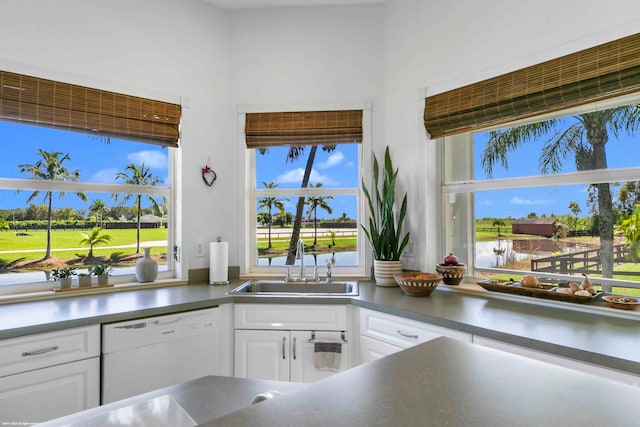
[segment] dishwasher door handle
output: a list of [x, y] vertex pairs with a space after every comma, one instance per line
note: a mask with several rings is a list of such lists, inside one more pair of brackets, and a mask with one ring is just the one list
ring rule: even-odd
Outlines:
[[179, 316], [173, 319], [161, 320], [156, 320], [152, 322], [155, 325], [165, 325], [172, 324], [178, 322], [183, 318]]

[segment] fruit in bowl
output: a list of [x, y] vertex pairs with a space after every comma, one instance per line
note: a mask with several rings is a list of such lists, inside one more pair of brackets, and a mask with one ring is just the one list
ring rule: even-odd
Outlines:
[[459, 262], [459, 258], [450, 252], [444, 259], [442, 263], [436, 265], [436, 272], [443, 276], [443, 282], [448, 285], [459, 285], [463, 279], [466, 272], [466, 265]]

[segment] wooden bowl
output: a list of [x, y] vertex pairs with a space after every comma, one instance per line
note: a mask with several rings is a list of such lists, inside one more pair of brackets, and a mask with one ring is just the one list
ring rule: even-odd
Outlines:
[[607, 295], [602, 297], [602, 300], [604, 300], [608, 306], [613, 308], [627, 310], [632, 310], [636, 308], [640, 303], [640, 299], [636, 298], [619, 295]]
[[441, 275], [433, 273], [413, 272], [394, 273], [394, 277], [399, 286], [407, 295], [414, 296], [429, 296], [435, 289], [443, 278]]
[[464, 264], [453, 265], [437, 264], [436, 267], [436, 272], [443, 276], [443, 282], [448, 285], [459, 285], [463, 279], [465, 275], [466, 271], [466, 265]]

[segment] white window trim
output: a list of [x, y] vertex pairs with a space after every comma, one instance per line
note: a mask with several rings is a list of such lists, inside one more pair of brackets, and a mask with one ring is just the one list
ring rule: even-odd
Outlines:
[[[363, 139], [360, 147], [359, 168], [361, 176], [370, 177], [372, 125], [371, 115], [372, 109], [372, 102], [367, 100], [350, 103], [300, 104], [238, 105], [238, 134], [239, 170], [245, 176], [244, 187], [245, 198], [239, 198], [238, 212], [244, 212], [245, 225], [240, 241], [247, 243], [239, 245], [240, 268], [243, 275], [252, 276], [266, 276], [285, 277], [285, 267], [259, 267], [255, 265], [257, 260], [257, 242], [255, 238], [257, 227], [254, 202], [259, 195], [289, 195], [293, 196], [308, 195], [357, 195], [357, 219], [367, 220], [365, 201], [359, 188], [327, 189], [293, 189], [261, 190], [255, 188], [255, 175], [247, 171], [255, 171], [255, 155], [250, 155], [246, 148], [245, 129], [246, 113], [276, 112], [291, 111], [362, 110]], [[372, 252], [370, 246], [366, 242], [366, 237], [362, 231], [358, 221], [357, 233], [358, 245], [358, 267], [334, 267], [334, 276], [353, 277], [364, 277], [371, 267]], [[365, 178], [365, 182], [369, 185], [369, 179]]]

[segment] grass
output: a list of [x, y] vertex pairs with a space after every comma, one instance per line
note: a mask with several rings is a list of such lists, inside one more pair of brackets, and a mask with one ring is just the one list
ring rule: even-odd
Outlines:
[[[44, 255], [46, 246], [46, 230], [27, 231], [27, 235], [18, 235], [13, 231], [0, 232], [0, 251], [21, 250], [17, 252], [0, 253], [0, 263], [7, 264], [18, 261], [33, 261], [41, 259]], [[51, 237], [52, 256], [61, 259], [68, 259], [86, 257], [89, 251], [89, 247], [84, 247], [80, 242], [83, 238], [81, 230], [52, 230]], [[108, 229], [103, 232], [112, 238], [108, 246], [136, 245], [136, 229]], [[94, 246], [94, 257], [118, 258], [124, 255], [135, 253], [135, 247], [123, 248], [105, 248], [101, 246]], [[167, 228], [141, 229], [141, 242], [148, 241], [161, 241], [167, 239]], [[155, 255], [166, 254], [166, 246], [154, 246], [151, 253]], [[72, 249], [70, 250], [57, 250], [59, 249]], [[24, 250], [30, 250], [27, 252], [21, 252]]]
[[[357, 237], [346, 237], [336, 236], [333, 241], [330, 236], [324, 236], [319, 233], [315, 250], [321, 252], [325, 252], [351, 250], [355, 250], [357, 243]], [[269, 251], [272, 253], [284, 253], [288, 250], [290, 242], [290, 238], [272, 238], [272, 247]], [[268, 242], [268, 238], [260, 238], [258, 241], [258, 247], [259, 251], [263, 252], [267, 250]], [[311, 247], [313, 244], [313, 237], [304, 237], [302, 239], [305, 245], [305, 251], [314, 251]]]

